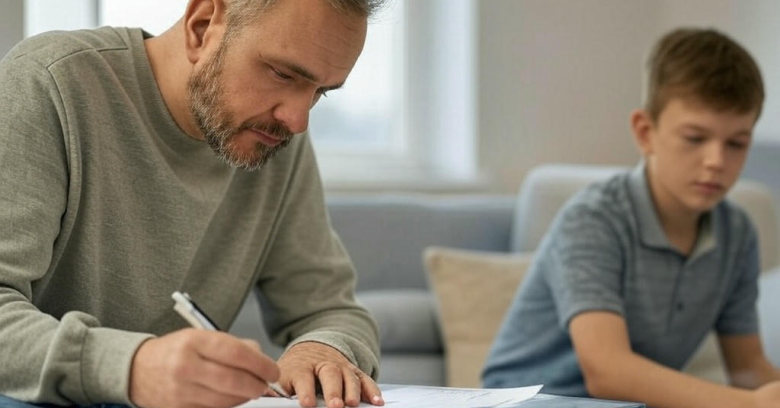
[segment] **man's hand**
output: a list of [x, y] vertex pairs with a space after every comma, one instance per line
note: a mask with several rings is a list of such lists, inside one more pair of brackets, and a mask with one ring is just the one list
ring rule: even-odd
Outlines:
[[755, 407], [760, 408], [776, 408], [780, 407], [780, 381], [775, 381], [766, 384], [753, 391], [755, 402]]
[[302, 407], [316, 407], [316, 381], [321, 385], [322, 393], [328, 408], [341, 408], [345, 406], [357, 406], [361, 401], [377, 405], [384, 405], [379, 388], [372, 378], [354, 365], [342, 354], [337, 350], [327, 345], [315, 342], [302, 342], [289, 349], [278, 361], [283, 374], [280, 383], [288, 390], [292, 388], [297, 396]]
[[267, 389], [267, 381], [276, 381], [280, 374], [279, 368], [273, 360], [262, 353], [258, 344], [249, 340], [241, 340], [226, 333], [193, 329], [186, 329], [145, 341], [138, 349], [133, 359], [130, 380], [130, 398], [134, 404], [146, 408], [191, 408], [207, 407], [212, 408], [231, 407], [263, 395]]

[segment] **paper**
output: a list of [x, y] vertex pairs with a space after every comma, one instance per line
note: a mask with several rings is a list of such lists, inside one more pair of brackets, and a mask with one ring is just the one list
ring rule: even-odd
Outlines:
[[[514, 388], [492, 389], [479, 389], [417, 386], [397, 385], [381, 385], [385, 406], [391, 408], [466, 408], [509, 407], [534, 397], [541, 389], [542, 385]], [[266, 397], [245, 403], [236, 408], [295, 408], [300, 406], [297, 399], [276, 398]], [[376, 407], [370, 404], [360, 403], [359, 408]], [[322, 399], [318, 403], [318, 407], [326, 407]]]
[[[234, 408], [300, 408], [300, 404], [296, 398], [291, 399], [275, 397], [264, 397], [250, 401]], [[317, 407], [327, 407], [321, 397], [318, 401]], [[378, 408], [370, 404], [360, 403], [359, 408], [371, 407]]]

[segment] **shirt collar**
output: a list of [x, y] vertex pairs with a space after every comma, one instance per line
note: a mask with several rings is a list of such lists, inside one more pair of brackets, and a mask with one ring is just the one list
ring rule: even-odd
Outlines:
[[[629, 191], [638, 225], [640, 239], [644, 245], [661, 249], [667, 249], [679, 252], [670, 242], [663, 229], [654, 204], [646, 174], [646, 163], [642, 160], [631, 172], [628, 177]], [[715, 248], [718, 229], [718, 223], [713, 222], [714, 212], [709, 210], [700, 220], [697, 241], [691, 254], [689, 260], [696, 258]]]

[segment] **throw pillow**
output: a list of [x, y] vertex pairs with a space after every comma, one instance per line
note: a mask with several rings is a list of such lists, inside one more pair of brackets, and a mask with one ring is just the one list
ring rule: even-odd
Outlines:
[[532, 253], [518, 253], [512, 254], [434, 247], [425, 249], [424, 261], [436, 302], [444, 345], [447, 385], [454, 387], [481, 387], [480, 375], [486, 358], [504, 315], [519, 286], [532, 259]]

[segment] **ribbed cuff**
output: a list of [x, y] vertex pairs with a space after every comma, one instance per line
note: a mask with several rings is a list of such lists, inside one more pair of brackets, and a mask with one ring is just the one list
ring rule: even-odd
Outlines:
[[131, 332], [106, 328], [90, 328], [84, 340], [81, 359], [81, 373], [84, 392], [91, 403], [120, 403], [132, 405], [129, 396], [129, 384], [131, 365], [136, 351], [142, 342], [154, 336], [148, 334]]

